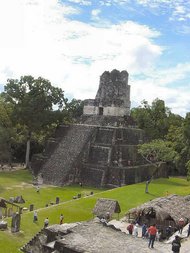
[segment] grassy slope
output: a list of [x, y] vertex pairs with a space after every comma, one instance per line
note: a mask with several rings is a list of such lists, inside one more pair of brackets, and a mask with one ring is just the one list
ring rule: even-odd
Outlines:
[[[32, 202], [36, 208], [41, 208], [38, 212], [39, 223], [33, 224], [33, 212], [26, 212], [22, 215], [21, 224], [21, 232], [17, 234], [12, 234], [8, 231], [0, 232], [0, 247], [4, 253], [14, 253], [18, 252], [17, 249], [30, 239], [37, 232], [43, 227], [43, 222], [46, 217], [49, 217], [50, 224], [59, 223], [60, 212], [64, 214], [65, 218], [64, 222], [73, 222], [77, 221], [88, 220], [92, 218], [92, 210], [98, 198], [102, 197], [116, 199], [119, 201], [122, 210], [120, 217], [124, 216], [127, 210], [142, 203], [161, 196], [165, 196], [167, 192], [170, 194], [177, 193], [175, 194], [185, 195], [190, 194], [190, 183], [184, 179], [176, 178], [154, 180], [149, 186], [149, 194], [145, 194], [145, 183], [136, 184], [101, 192], [101, 190], [87, 188], [78, 186], [61, 188], [57, 187], [45, 187], [40, 190], [40, 194], [38, 194], [32, 186], [26, 185], [22, 187], [17, 186], [23, 182], [29, 183], [31, 182], [31, 178], [27, 171], [19, 171], [12, 174], [8, 173], [0, 173], [0, 196], [7, 198], [11, 196], [23, 195], [23, 198], [27, 200], [25, 204], [28, 207]], [[74, 200], [71, 198], [81, 192], [83, 196], [91, 191], [94, 191], [95, 195], [84, 198]], [[58, 195], [60, 198], [61, 204], [54, 206], [49, 206], [48, 208], [44, 208], [45, 204], [55, 200]], [[10, 218], [9, 223], [10, 225]]]

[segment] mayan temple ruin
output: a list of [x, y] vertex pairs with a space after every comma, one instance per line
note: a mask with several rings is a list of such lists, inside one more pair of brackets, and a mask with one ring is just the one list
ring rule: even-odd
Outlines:
[[[35, 175], [42, 174], [44, 183], [62, 186], [81, 182], [86, 185], [101, 187], [115, 187], [145, 181], [152, 174], [152, 168], [150, 164], [147, 164], [137, 152], [137, 144], [145, 142], [145, 137], [142, 130], [136, 127], [130, 115], [130, 85], [128, 85], [128, 75], [127, 71], [122, 71], [114, 70], [110, 72], [106, 71], [101, 75], [98, 90], [95, 99], [88, 99], [84, 101], [84, 106], [83, 115], [77, 123], [68, 125], [60, 125], [57, 129], [54, 136], [48, 140], [43, 154], [34, 156], [32, 160], [32, 169]], [[162, 166], [154, 177], [166, 176], [166, 172]]]

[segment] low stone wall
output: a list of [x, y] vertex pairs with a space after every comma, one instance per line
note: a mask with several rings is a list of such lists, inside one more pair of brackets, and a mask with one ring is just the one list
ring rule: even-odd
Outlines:
[[[120, 167], [122, 168], [116, 167], [108, 167], [104, 165], [94, 166], [96, 165], [90, 164], [85, 164], [87, 165], [83, 167], [82, 171], [82, 175], [81, 179], [84, 184], [88, 185], [92, 185], [98, 187], [119, 187], [125, 185], [133, 184], [145, 181], [150, 178], [155, 170], [154, 166], [149, 164], [136, 166]], [[155, 174], [154, 173], [154, 178], [167, 177], [168, 177], [168, 173], [167, 166], [164, 162], [157, 170]]]

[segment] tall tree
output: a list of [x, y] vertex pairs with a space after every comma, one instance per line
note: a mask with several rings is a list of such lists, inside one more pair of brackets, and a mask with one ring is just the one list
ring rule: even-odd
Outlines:
[[190, 147], [190, 113], [187, 113], [184, 121], [183, 128], [184, 132], [184, 136], [186, 140], [186, 142]]
[[188, 160], [187, 164], [186, 162], [187, 174], [187, 181], [190, 181], [190, 160]]
[[15, 132], [12, 125], [11, 117], [12, 109], [11, 105], [10, 105], [6, 103], [5, 102], [2, 96], [0, 94], [0, 162], [11, 162], [12, 158], [12, 149], [11, 149], [15, 134]]
[[83, 114], [83, 110], [84, 104], [82, 100], [72, 99], [71, 101], [66, 103], [65, 111], [66, 111], [68, 115], [67, 114], [68, 119], [72, 119], [73, 120], [78, 118]]
[[49, 81], [41, 77], [36, 79], [31, 76], [24, 76], [19, 79], [8, 79], [7, 83], [4, 88], [4, 92], [2, 94], [6, 102], [12, 105], [13, 107], [12, 117], [15, 124], [19, 124], [23, 126], [27, 133], [26, 154], [25, 160], [27, 169], [29, 167], [30, 147], [31, 138], [33, 133], [36, 133], [46, 128], [58, 119], [54, 112], [54, 108], [62, 109], [65, 103], [64, 93], [61, 88], [53, 87]]
[[164, 137], [167, 133], [169, 126], [168, 118], [170, 113], [172, 113], [170, 111], [165, 105], [164, 101], [157, 98], [152, 103], [152, 105], [149, 105], [147, 101], [142, 101], [141, 106], [137, 108], [133, 108], [131, 111], [131, 116], [136, 120], [137, 124], [141, 129], [145, 130], [146, 135], [151, 139], [163, 139]]
[[171, 125], [166, 136], [166, 140], [171, 142], [173, 147], [178, 154], [179, 159], [177, 161], [176, 168], [175, 170], [182, 175], [185, 175], [186, 173], [186, 167], [187, 157], [188, 145], [186, 144], [186, 140], [184, 136], [184, 132], [183, 125], [182, 123], [181, 126]]
[[190, 180], [190, 113], [187, 113], [185, 118], [183, 126], [184, 140], [185, 146], [184, 151], [186, 158], [187, 163], [186, 161], [187, 176], [187, 179]]
[[176, 162], [179, 158], [178, 154], [173, 147], [172, 143], [168, 141], [158, 140], [157, 140], [150, 141], [152, 142], [142, 144], [138, 146], [138, 153], [142, 155], [142, 156], [148, 163], [152, 164], [155, 168], [155, 169], [152, 174], [152, 177], [156, 172], [157, 170], [163, 162]]

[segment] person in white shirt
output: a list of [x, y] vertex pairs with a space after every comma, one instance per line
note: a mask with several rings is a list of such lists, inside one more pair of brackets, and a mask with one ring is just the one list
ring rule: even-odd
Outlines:
[[136, 237], [138, 237], [138, 225], [137, 222], [134, 226], [133, 231], [133, 235]]

